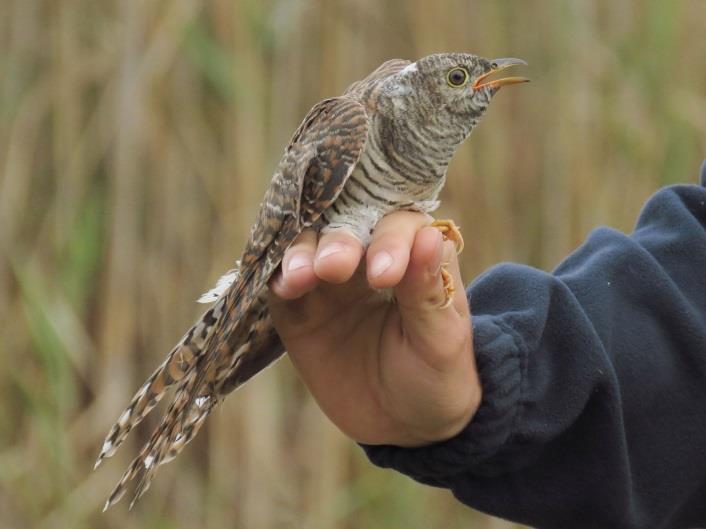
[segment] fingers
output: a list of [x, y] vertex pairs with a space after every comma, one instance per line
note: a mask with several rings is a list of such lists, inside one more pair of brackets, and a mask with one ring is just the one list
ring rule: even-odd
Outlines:
[[[300, 235], [295, 242], [286, 252], [282, 267], [282, 272], [274, 277], [270, 283], [271, 290], [279, 297], [290, 300], [298, 298], [314, 289], [321, 281], [334, 284], [341, 284], [349, 281], [357, 269], [364, 250], [360, 241], [350, 233], [343, 230], [333, 231], [325, 234], [317, 241], [316, 236], [310, 229]], [[399, 211], [386, 216], [376, 226], [366, 257], [366, 271], [368, 283], [374, 288], [392, 288], [404, 278], [410, 261], [410, 254], [415, 243], [415, 238], [420, 229], [430, 223], [432, 217], [415, 212]], [[418, 251], [423, 259], [428, 258], [428, 249], [423, 242]], [[429, 237], [440, 236], [438, 230], [430, 228]], [[435, 288], [435, 295], [443, 296], [443, 290]]]
[[344, 283], [351, 278], [359, 264], [363, 251], [362, 245], [358, 239], [348, 232], [342, 230], [328, 233], [324, 235], [318, 241], [316, 233], [311, 230], [305, 230], [286, 251], [282, 264], [281, 270], [271, 280], [269, 285], [272, 292], [277, 296], [286, 300], [296, 299], [311, 291], [322, 281], [337, 284]]
[[314, 262], [314, 271], [320, 280], [330, 283], [339, 284], [344, 283], [352, 277], [358, 267], [363, 251], [363, 247], [360, 241], [352, 234], [342, 229], [324, 234], [320, 239]]
[[[406, 273], [395, 289], [395, 295], [405, 337], [426, 365], [443, 372], [452, 372], [461, 368], [467, 369], [472, 348], [469, 310], [460, 273], [454, 244], [450, 241], [444, 241], [438, 230], [431, 227], [425, 227], [419, 231], [415, 239]], [[455, 290], [450, 305], [442, 308], [446, 300], [441, 272], [442, 262], [449, 274]]]
[[270, 288], [273, 293], [283, 299], [290, 300], [300, 297], [314, 288], [318, 284], [318, 279], [314, 271], [314, 262], [317, 246], [317, 234], [311, 230], [304, 230], [286, 251], [281, 268], [270, 282]]
[[[395, 295], [401, 310], [416, 316], [423, 314], [443, 318], [448, 316], [448, 310], [454, 310], [462, 315], [468, 315], [468, 307], [454, 246], [452, 242], [443, 240], [441, 233], [437, 229], [430, 227], [423, 227], [416, 235], [410, 254], [409, 262], [404, 276], [395, 289]], [[441, 275], [441, 267], [442, 263], [450, 274], [454, 290], [451, 306], [445, 309], [440, 308], [446, 300], [446, 296]]]
[[398, 284], [405, 274], [410, 258], [410, 254], [417, 232], [424, 226], [428, 225], [431, 219], [428, 215], [413, 212], [401, 211], [386, 216], [379, 222], [374, 231], [372, 241], [367, 251], [366, 264], [368, 283], [375, 288], [391, 288]]

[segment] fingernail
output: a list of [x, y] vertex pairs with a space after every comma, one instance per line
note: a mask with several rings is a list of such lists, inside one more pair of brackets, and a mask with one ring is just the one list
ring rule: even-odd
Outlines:
[[388, 252], [381, 251], [375, 255], [372, 261], [370, 269], [370, 273], [371, 277], [377, 277], [381, 275], [390, 267], [393, 262], [392, 256]]
[[323, 259], [329, 256], [342, 251], [345, 249], [345, 245], [341, 243], [336, 242], [332, 242], [325, 246], [318, 254], [317, 259]]
[[301, 253], [297, 253], [292, 256], [289, 260], [287, 267], [287, 272], [292, 272], [296, 270], [310, 266], [312, 266], [311, 260], [305, 254]]

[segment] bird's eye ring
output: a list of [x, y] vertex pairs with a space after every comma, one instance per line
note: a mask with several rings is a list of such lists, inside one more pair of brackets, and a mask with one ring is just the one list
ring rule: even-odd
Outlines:
[[464, 86], [467, 82], [469, 78], [469, 74], [465, 69], [460, 67], [457, 67], [450, 70], [447, 75], [447, 83], [452, 87], [456, 88]]

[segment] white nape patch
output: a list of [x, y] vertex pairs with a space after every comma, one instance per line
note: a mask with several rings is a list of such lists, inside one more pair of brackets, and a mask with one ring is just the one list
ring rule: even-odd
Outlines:
[[231, 269], [226, 274], [219, 278], [214, 288], [213, 288], [200, 296], [197, 301], [199, 303], [212, 303], [219, 299], [222, 294], [230, 287], [237, 278], [238, 274], [238, 269]]
[[199, 397], [195, 399], [195, 403], [200, 409], [207, 401], [208, 403], [209, 397], [207, 396], [203, 396], [205, 397]]
[[[405, 82], [392, 83], [392, 86], [388, 87], [389, 94], [396, 96], [404, 96], [409, 94], [413, 91], [412, 87]], [[402, 76], [413, 73], [417, 71], [416, 63], [411, 63], [397, 73]], [[392, 99], [396, 105], [404, 110], [406, 109], [405, 105], [406, 105], [404, 98], [397, 97]]]
[[413, 62], [400, 71], [400, 74], [406, 74], [416, 72], [418, 69], [416, 63], [417, 62]]
[[152, 465], [154, 461], [154, 457], [150, 455], [151, 456], [147, 456], [144, 460], [144, 465], [145, 469], [149, 469]]
[[[398, 84], [390, 88], [388, 93], [395, 96], [404, 96], [412, 93], [412, 87], [405, 84]], [[397, 108], [401, 108], [402, 110], [406, 110], [406, 102], [404, 98], [398, 97], [393, 99], [393, 103]]]

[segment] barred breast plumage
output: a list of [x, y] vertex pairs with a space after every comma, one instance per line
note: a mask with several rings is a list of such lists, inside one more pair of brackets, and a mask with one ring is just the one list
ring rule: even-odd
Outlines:
[[173, 398], [158, 428], [135, 458], [107, 500], [106, 509], [123, 497], [129, 480], [139, 478], [133, 503], [147, 490], [158, 466], [174, 458], [197, 432], [212, 409], [230, 393], [285, 352], [267, 310], [267, 282], [279, 266], [285, 251], [303, 229], [310, 227], [322, 231], [345, 229], [353, 232], [366, 246], [377, 221], [391, 211], [402, 209], [433, 211], [445, 180], [446, 170], [457, 147], [470, 133], [486, 109], [494, 93], [503, 85], [525, 81], [521, 78], [486, 79], [491, 73], [522, 62], [516, 59], [489, 60], [469, 54], [453, 53], [427, 56], [413, 63], [402, 60], [387, 61], [366, 78], [351, 85], [341, 97], [324, 100], [313, 107], [291, 139], [263, 200], [244, 251], [236, 267], [199, 301], [214, 303], [180, 341], [138, 391], [107, 436], [95, 466], [114, 453], [132, 429], [140, 423], [172, 386], [176, 386]]

